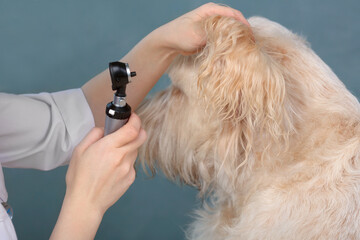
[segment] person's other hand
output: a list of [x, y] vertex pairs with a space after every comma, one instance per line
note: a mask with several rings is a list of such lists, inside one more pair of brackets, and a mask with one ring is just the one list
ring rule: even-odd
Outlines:
[[218, 15], [230, 17], [237, 19], [247, 25], [250, 26], [248, 22], [240, 11], [224, 6], [212, 3], [207, 3], [194, 10], [187, 13], [164, 25], [156, 30], [160, 32], [160, 35], [164, 38], [166, 46], [171, 49], [175, 51], [184, 55], [189, 55], [195, 53], [199, 49], [203, 47], [206, 43], [206, 38], [204, 30], [201, 26], [201, 21], [207, 17], [215, 15]]
[[79, 206], [84, 206], [96, 211], [101, 215], [122, 196], [133, 182], [136, 176], [134, 165], [137, 155], [139, 146], [143, 144], [146, 138], [146, 133], [141, 127], [141, 122], [138, 116], [134, 113], [132, 113], [128, 123], [115, 132], [103, 137], [104, 131], [100, 128], [93, 128], [90, 132], [75, 149], [70, 163], [66, 177], [66, 201], [70, 204], [82, 204]]

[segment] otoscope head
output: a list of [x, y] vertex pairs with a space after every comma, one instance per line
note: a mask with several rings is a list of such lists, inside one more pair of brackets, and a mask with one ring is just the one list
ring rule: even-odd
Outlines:
[[109, 64], [109, 68], [112, 84], [112, 89], [116, 91], [116, 95], [120, 97], [125, 97], [126, 95], [125, 90], [126, 92], [126, 86], [130, 81], [131, 83], [131, 77], [132, 77], [136, 76], [136, 72], [131, 72], [128, 64], [127, 63], [117, 62], [112, 62], [110, 63]]

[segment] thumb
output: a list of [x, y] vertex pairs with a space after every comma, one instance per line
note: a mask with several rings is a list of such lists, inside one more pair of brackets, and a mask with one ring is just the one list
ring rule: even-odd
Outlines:
[[84, 151], [90, 146], [102, 138], [104, 134], [104, 132], [103, 128], [94, 127], [83, 139], [79, 144], [78, 143], [77, 149], [82, 152]]

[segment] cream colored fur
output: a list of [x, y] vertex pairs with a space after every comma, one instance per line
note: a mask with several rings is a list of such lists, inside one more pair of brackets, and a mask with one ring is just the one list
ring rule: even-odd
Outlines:
[[182, 56], [177, 58], [168, 71], [173, 84], [138, 109], [149, 138], [140, 152], [140, 156], [153, 172], [156, 165], [171, 179], [179, 179], [185, 183], [199, 188], [201, 196], [209, 199], [202, 209], [197, 211], [197, 217], [187, 233], [188, 238], [196, 240], [275, 239], [360, 239], [360, 104], [331, 70], [310, 48], [306, 41], [277, 23], [258, 17], [250, 18], [251, 30], [236, 20], [217, 16], [205, 20], [204, 26], [208, 34], [206, 47], [195, 56]]

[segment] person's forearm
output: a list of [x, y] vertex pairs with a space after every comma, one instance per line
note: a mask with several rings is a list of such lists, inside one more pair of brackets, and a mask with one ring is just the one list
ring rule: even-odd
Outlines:
[[[154, 31], [142, 40], [126, 55], [120, 61], [128, 63], [132, 71], [136, 71], [137, 75], [132, 80], [131, 84], [128, 84], [127, 89], [127, 101], [134, 111], [135, 110], [147, 94], [166, 70], [174, 58], [177, 54], [177, 52], [166, 46], [166, 38], [165, 40], [160, 28]], [[105, 120], [105, 107], [108, 102], [112, 100], [114, 93], [111, 88], [111, 82], [108, 69], [96, 76], [84, 85], [82, 89], [92, 111], [96, 126], [103, 127]]]
[[93, 207], [88, 205], [84, 202], [77, 202], [72, 199], [65, 197], [61, 210], [61, 211], [54, 229], [50, 238], [50, 240], [70, 240], [74, 239], [79, 240], [83, 240], [94, 239], [95, 236], [101, 222], [103, 214], [99, 212]]

